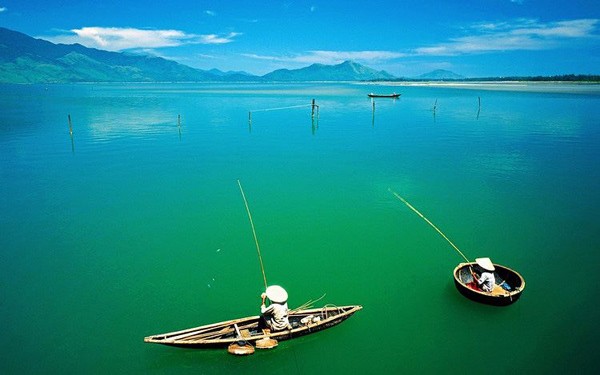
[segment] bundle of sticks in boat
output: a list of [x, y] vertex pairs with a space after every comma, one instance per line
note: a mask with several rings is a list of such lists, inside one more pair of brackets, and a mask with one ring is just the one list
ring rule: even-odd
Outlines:
[[326, 294], [323, 294], [321, 297], [315, 300], [309, 300], [303, 304], [293, 309], [288, 312], [291, 314], [304, 310], [312, 308], [314, 304], [324, 298]]

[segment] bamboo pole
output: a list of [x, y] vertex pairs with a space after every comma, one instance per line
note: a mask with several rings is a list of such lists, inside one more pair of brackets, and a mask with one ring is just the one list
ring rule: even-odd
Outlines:
[[408, 202], [398, 194], [390, 189], [387, 189], [408, 207], [421, 217], [423, 219], [439, 233], [457, 252], [464, 258], [467, 263], [471, 263], [468, 259], [452, 241], [436, 226], [420, 212], [415, 208]]
[[241, 193], [242, 197], [244, 201], [247, 212], [250, 222], [255, 242], [261, 269], [264, 283], [265, 287], [265, 291], [267, 288], [267, 282], [263, 263], [259, 245], [255, 229], [253, 222], [252, 217], [242, 186], [240, 181], [239, 179], [237, 180]]
[[316, 108], [316, 113], [317, 121], [319, 117], [320, 107], [317, 103], [316, 105], [315, 99], [313, 99], [313, 113], [315, 108]]

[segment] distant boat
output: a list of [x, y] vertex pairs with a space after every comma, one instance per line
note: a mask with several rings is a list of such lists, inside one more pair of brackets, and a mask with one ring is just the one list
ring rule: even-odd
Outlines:
[[518, 300], [525, 287], [525, 281], [519, 273], [506, 267], [494, 263], [495, 270], [494, 274], [496, 282], [492, 292], [485, 292], [478, 289], [474, 281], [470, 270], [478, 264], [475, 262], [468, 263], [461, 263], [453, 270], [455, 285], [461, 294], [474, 301], [486, 304], [498, 306], [504, 306], [509, 305]]
[[362, 308], [360, 305], [336, 306], [329, 305], [322, 308], [318, 308], [290, 311], [288, 319], [292, 328], [279, 331], [272, 331], [267, 334], [259, 328], [260, 316], [255, 316], [231, 320], [173, 332], [149, 336], [144, 338], [145, 342], [188, 348], [219, 348], [234, 345], [241, 341], [250, 344], [264, 339], [286, 340], [313, 333], [336, 325], [344, 321]]
[[373, 98], [394, 98], [394, 99], [398, 98], [401, 94], [394, 93], [390, 94], [380, 94], [370, 93], [369, 92], [368, 97]]

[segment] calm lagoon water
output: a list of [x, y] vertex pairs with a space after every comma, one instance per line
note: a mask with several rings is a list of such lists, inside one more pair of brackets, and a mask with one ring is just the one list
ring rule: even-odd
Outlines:
[[[600, 328], [597, 311], [600, 219], [600, 86], [553, 86], [532, 90], [514, 88], [359, 85], [350, 84], [85, 84], [37, 86], [0, 85], [0, 320], [2, 324], [0, 373], [200, 373], [462, 373], [476, 369], [488, 373], [597, 373]], [[277, 349], [242, 358], [228, 355], [225, 350], [187, 350], [143, 343], [143, 336], [257, 314], [263, 283], [252, 234], [236, 179], [242, 182], [254, 219], [269, 283], [284, 285], [289, 292], [291, 307], [326, 294], [321, 304], [362, 304], [364, 309], [339, 326], [317, 334], [281, 343]], [[393, 196], [388, 189], [398, 192], [441, 228], [470, 259], [483, 256], [519, 271], [528, 283], [521, 300], [507, 308], [479, 305], [462, 297], [454, 288], [451, 271], [463, 259], [428, 225]], [[400, 100], [376, 100], [374, 109], [367, 92], [402, 92]], [[314, 98], [319, 106], [318, 119], [311, 120], [310, 101]], [[73, 136], [69, 134], [68, 114], [72, 120]]]

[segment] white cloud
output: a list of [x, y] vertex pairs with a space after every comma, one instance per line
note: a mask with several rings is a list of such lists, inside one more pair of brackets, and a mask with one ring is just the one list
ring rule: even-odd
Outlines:
[[90, 43], [104, 49], [117, 50], [122, 50], [132, 48], [151, 48], [175, 46], [182, 44], [182, 40], [187, 38], [183, 32], [175, 30], [144, 30], [129, 28], [112, 28], [90, 27], [83, 27], [85, 28], [71, 30], [84, 41], [92, 42]]
[[182, 31], [176, 30], [152, 30], [128, 28], [84, 27], [84, 28], [71, 30], [66, 34], [50, 37], [40, 37], [52, 42], [69, 44], [78, 43], [88, 47], [97, 48], [105, 50], [116, 51], [131, 49], [137, 49], [171, 47], [187, 44], [222, 44], [232, 42], [235, 37], [241, 35], [240, 33], [230, 33], [226, 35], [219, 35], [215, 34], [203, 35], [188, 34]]
[[232, 42], [235, 37], [241, 35], [241, 33], [238, 33], [232, 32], [226, 35], [220, 36], [216, 34], [201, 35], [200, 38], [202, 44], [224, 44]]
[[0, 7], [0, 13], [4, 12], [8, 9], [6, 7]]
[[367, 63], [374, 63], [391, 60], [404, 57], [405, 54], [389, 51], [329, 51], [317, 50], [315, 51], [309, 51], [305, 54], [290, 56], [274, 56], [250, 54], [244, 54], [244, 56], [260, 60], [266, 60], [278, 62], [309, 64], [318, 63], [331, 65], [332, 64], [338, 64], [344, 61], [349, 60]]
[[216, 16], [216, 12], [215, 12], [211, 10], [205, 10], [204, 13], [209, 16]]
[[404, 54], [390, 51], [310, 51], [309, 58], [315, 57], [325, 61], [336, 62], [342, 62], [347, 60], [366, 61], [375, 62], [396, 59], [405, 56]]
[[408, 51], [336, 51], [316, 50], [288, 56], [245, 54], [243, 55], [252, 59], [269, 61], [277, 63], [300, 64], [320, 63], [329, 65], [351, 60], [366, 64], [376, 64], [413, 56], [447, 56], [515, 50], [539, 50], [553, 48], [565, 42], [571, 43], [573, 40], [600, 36], [596, 35], [597, 27], [600, 23], [600, 19], [582, 19], [543, 23], [537, 20], [524, 18], [505, 22], [496, 22], [476, 23], [463, 30], [464, 36], [453, 38], [445, 42]]
[[571, 41], [576, 38], [582, 38], [595, 37], [594, 32], [600, 20], [596, 19], [583, 19], [544, 23], [529, 19], [518, 19], [511, 22], [489, 23], [481, 23], [473, 25], [469, 28], [470, 35], [451, 39], [447, 42], [428, 47], [416, 48], [415, 55], [453, 55], [499, 51], [518, 50], [539, 50], [552, 48], [567, 40]]

